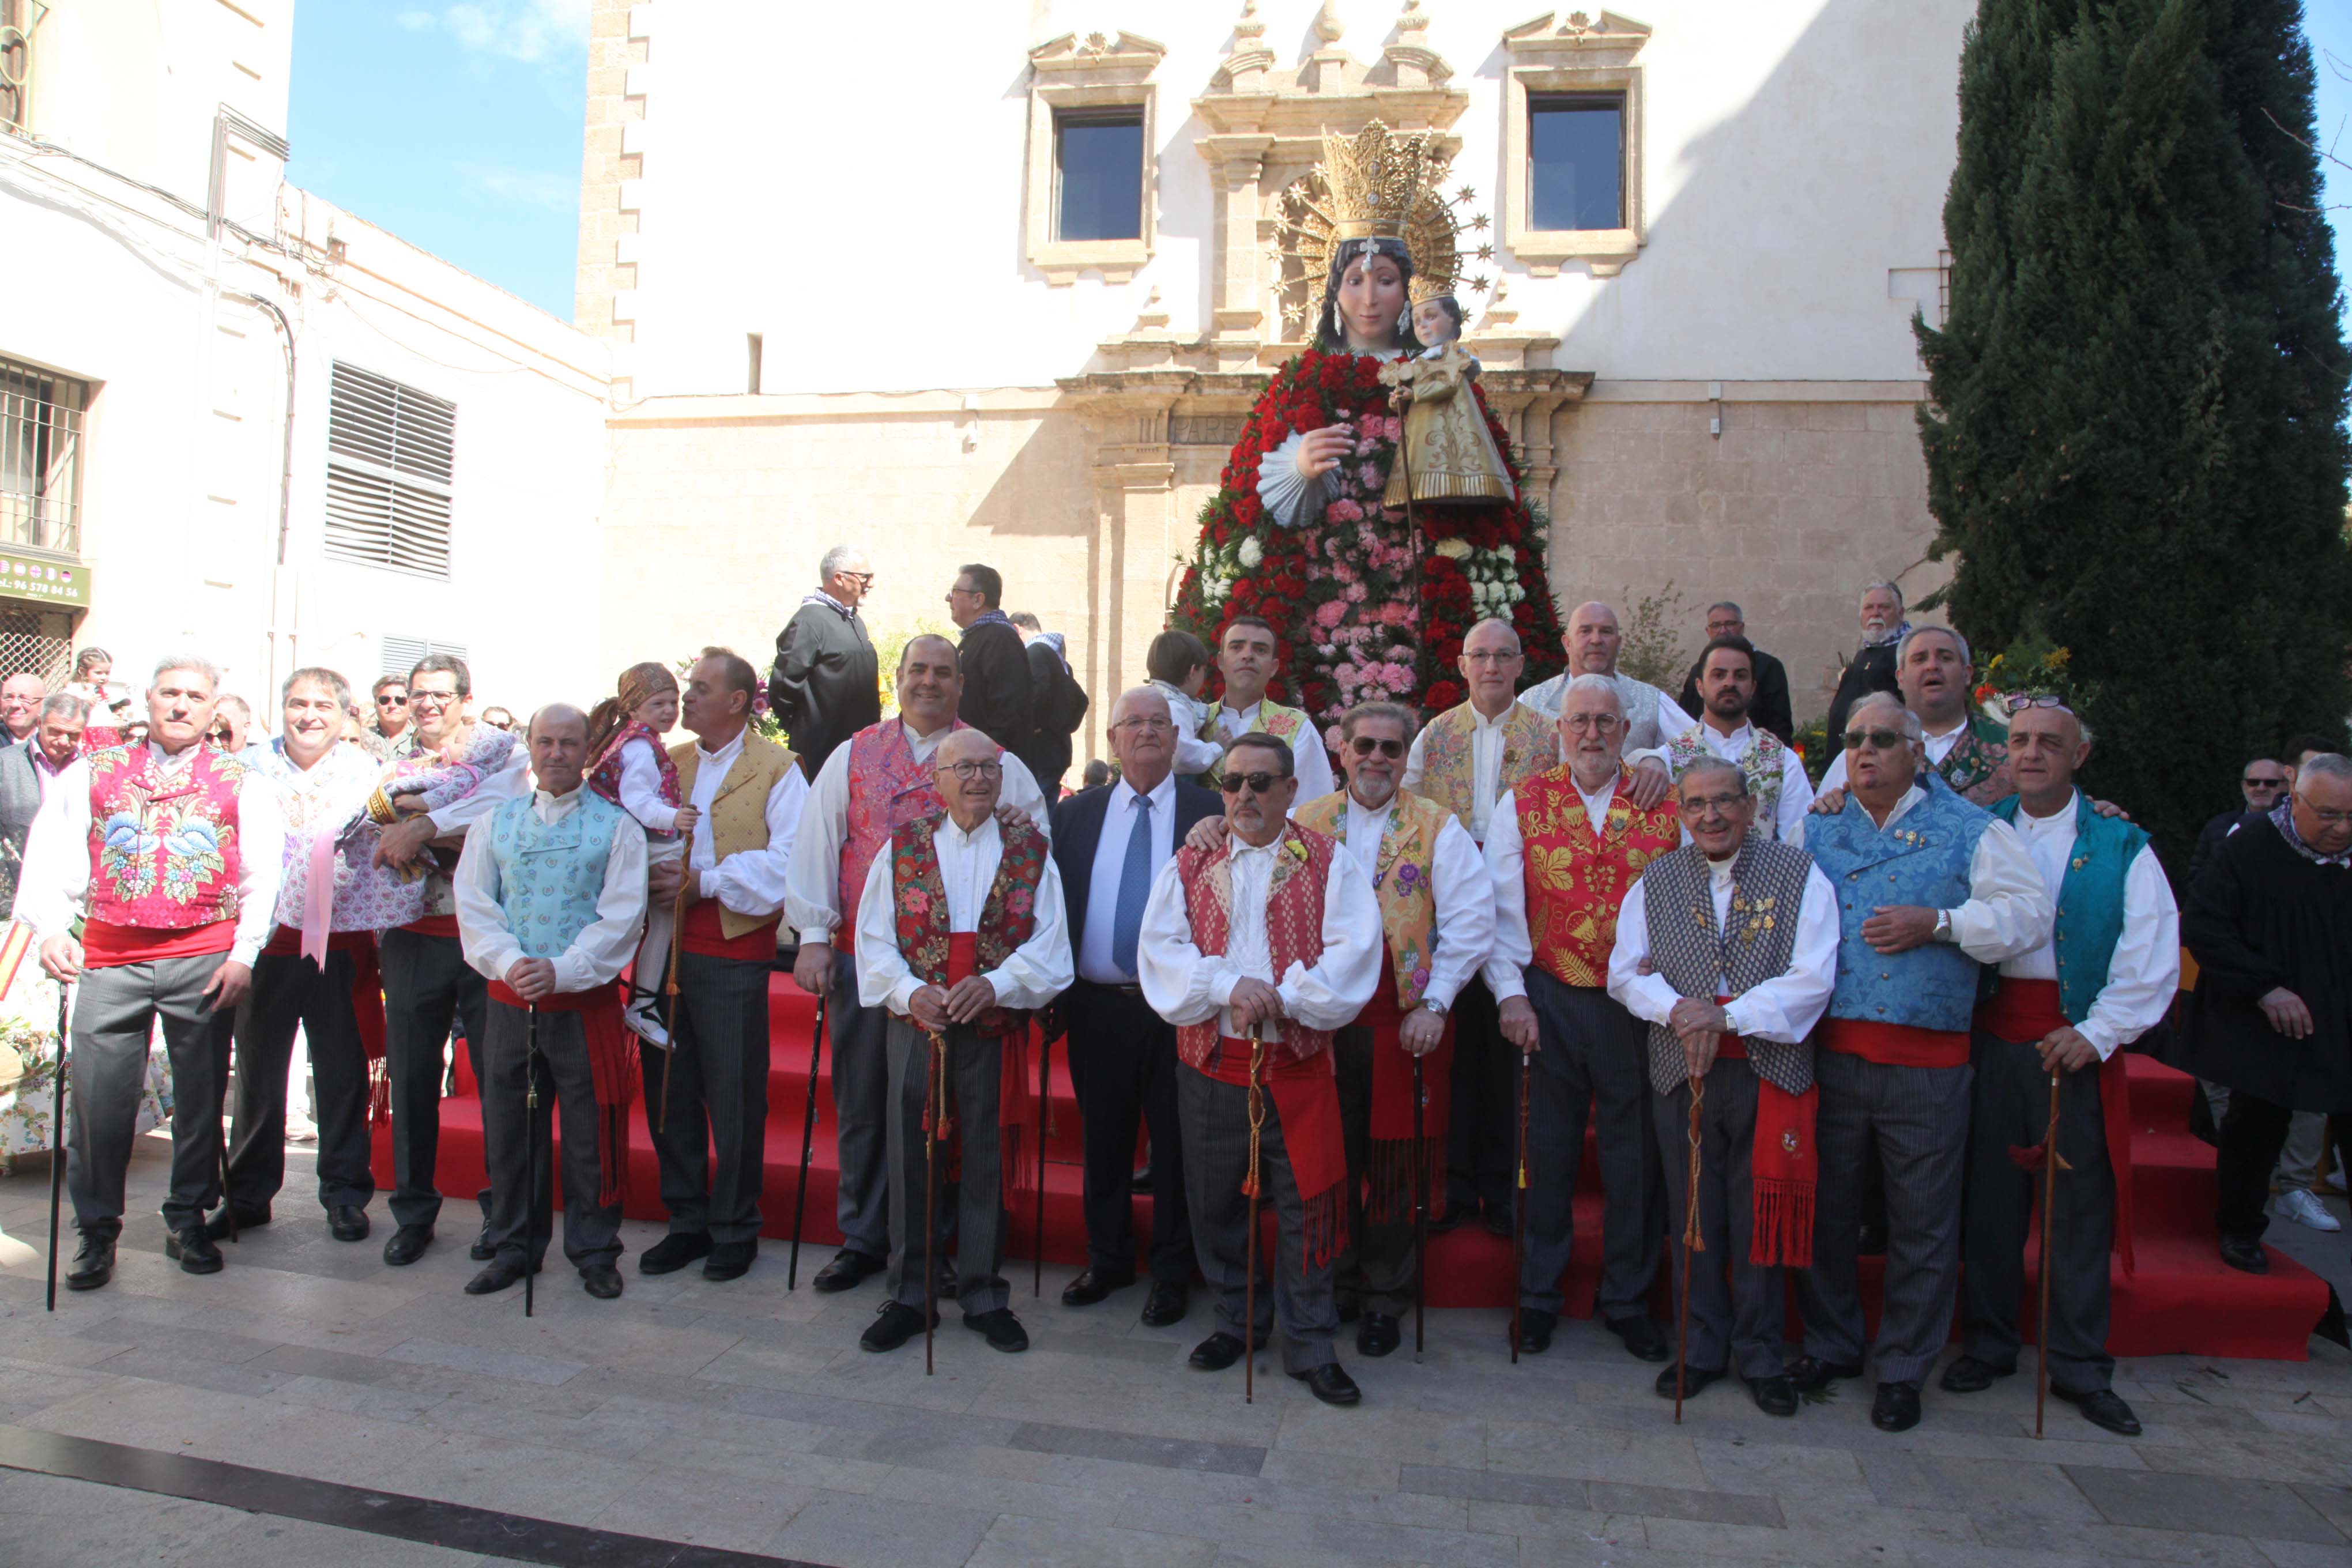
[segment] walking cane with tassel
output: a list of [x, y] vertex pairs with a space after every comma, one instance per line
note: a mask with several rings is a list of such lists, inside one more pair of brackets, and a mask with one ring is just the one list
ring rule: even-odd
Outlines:
[[798, 1254], [800, 1250], [805, 1210], [806, 1187], [812, 1157], [814, 1131], [817, 1110], [817, 1085], [826, 1032], [826, 994], [821, 991], [817, 999], [807, 1086], [807, 1095], [788, 1267], [787, 1291], [795, 1289]]
[[528, 1003], [526, 1032], [526, 1220], [524, 1273], [526, 1318], [535, 1315], [534, 1286], [537, 1259], [538, 1199], [537, 1184], [538, 1158], [538, 1129], [536, 1110], [539, 1101], [539, 1009], [536, 1002]]
[[1702, 1147], [1700, 1130], [1704, 1098], [1704, 1078], [1694, 1074], [1689, 1079], [1691, 1100], [1687, 1134], [1688, 1151], [1685, 1194], [1685, 1223], [1681, 1239], [1682, 1265], [1678, 1295], [1675, 1423], [1681, 1423], [1687, 1363], [1687, 1337], [1692, 1254], [1706, 1250], [1700, 1226], [1700, 1190]]
[[1415, 1195], [1414, 1223], [1415, 1232], [1414, 1305], [1415, 1358], [1417, 1364], [1423, 1358], [1424, 1343], [1426, 1251], [1429, 1197], [1429, 1174], [1425, 1136], [1425, 1094], [1423, 1058], [1417, 1055], [1412, 1058], [1413, 1084], [1413, 1148]]
[[2051, 1072], [2049, 1121], [2043, 1142], [2043, 1185], [2041, 1221], [2039, 1275], [2039, 1315], [2036, 1389], [2036, 1438], [2042, 1437], [2050, 1351], [2052, 1230], [2054, 1215], [2054, 1183], [2058, 1170], [2071, 1168], [2059, 1154], [2056, 1142], [2059, 1125], [2062, 1075], [2056, 1069]]
[[664, 1068], [656, 1129], [667, 1131], [671, 1082], [677, 1052], [680, 1049], [677, 1031], [677, 1017], [680, 990], [678, 972], [682, 928], [688, 902], [689, 879], [697, 874], [689, 868], [684, 869], [675, 903], [664, 985], [667, 1007], [664, 1027], [669, 1045], [663, 1057]]
[[1246, 1203], [1245, 1266], [1245, 1317], [1243, 1338], [1245, 1361], [1245, 1404], [1254, 1403], [1254, 1377], [1256, 1343], [1255, 1322], [1255, 1273], [1259, 1236], [1259, 1202], [1263, 1188], [1261, 1174], [1261, 1142], [1265, 1112], [1261, 1078], [1264, 1058], [1263, 1024], [1253, 1022], [1250, 1034], [1251, 1048], [1247, 1082], [1247, 1110], [1249, 1131], [1248, 1164], [1243, 1189]]
[[58, 1046], [53, 1096], [48, 1250], [47, 1260], [47, 1310], [55, 1311], [57, 1285], [57, 1261], [60, 1233], [60, 1199], [68, 1154], [63, 1111], [68, 1047], [68, 986], [61, 981], [58, 1035]]
[[924, 1126], [926, 1160], [926, 1201], [924, 1236], [924, 1321], [926, 1376], [933, 1374], [934, 1329], [936, 1321], [936, 1207], [938, 1194], [937, 1150], [944, 1108], [943, 1085], [945, 1044], [939, 1031], [928, 1031], [929, 1055]]
[[1514, 1194], [1513, 1244], [1515, 1265], [1514, 1297], [1512, 1310], [1510, 1361], [1516, 1365], [1519, 1358], [1525, 1263], [1525, 1231], [1528, 1185], [1528, 1155], [1532, 1052], [1523, 1052], [1519, 1089], [1517, 1170]]

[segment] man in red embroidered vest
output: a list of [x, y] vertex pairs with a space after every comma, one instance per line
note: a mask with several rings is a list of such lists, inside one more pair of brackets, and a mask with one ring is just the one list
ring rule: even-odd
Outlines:
[[[869, 869], [897, 827], [945, 810], [932, 771], [937, 749], [951, 731], [964, 728], [956, 716], [963, 688], [955, 645], [944, 637], [926, 635], [910, 639], [902, 653], [895, 682], [899, 711], [839, 745], [816, 773], [790, 858], [785, 916], [801, 936], [793, 975], [804, 993], [827, 996], [831, 1088], [835, 1111], [839, 1177], [836, 1216], [844, 1245], [814, 1281], [820, 1293], [848, 1289], [884, 1268], [890, 1247], [886, 1158], [889, 1104], [886, 1009], [860, 1004], [853, 946], [858, 901]], [[1048, 833], [1046, 803], [1026, 766], [1006, 753], [999, 799]]]
[[670, 1234], [640, 1256], [640, 1272], [660, 1276], [704, 1257], [703, 1278], [719, 1282], [741, 1277], [758, 1253], [771, 1057], [768, 990], [792, 848], [809, 788], [793, 753], [748, 730], [758, 672], [731, 649], [709, 648], [688, 673], [681, 706], [682, 725], [696, 738], [670, 748], [682, 795], [698, 815], [690, 833], [677, 973], [677, 1034], [668, 1051], [641, 1052], [650, 1124]]
[[203, 742], [213, 719], [220, 672], [209, 660], [189, 655], [160, 660], [147, 695], [148, 739], [140, 744], [105, 747], [66, 767], [49, 791], [29, 837], [16, 911], [40, 938], [43, 968], [63, 983], [80, 978], [72, 1023], [68, 1175], [81, 1246], [66, 1279], [71, 1289], [96, 1289], [110, 1279], [151, 1032], [160, 1016], [174, 1082], [173, 1171], [165, 1205], [166, 1254], [192, 1274], [218, 1271], [222, 1255], [204, 1231], [204, 1212], [221, 1194], [220, 1099], [225, 1073], [213, 1019], [242, 1002], [276, 909], [284, 826], [274, 785]]
[[1650, 862], [1680, 846], [1680, 820], [1671, 800], [1645, 809], [1634, 803], [1634, 773], [1622, 763], [1626, 727], [1617, 682], [1606, 674], [1570, 678], [1561, 689], [1559, 730], [1568, 763], [1527, 780], [1498, 804], [1485, 851], [1496, 902], [1496, 938], [1484, 973], [1498, 1002], [1502, 1034], [1519, 1053], [1532, 1053], [1527, 1139], [1525, 1247], [1519, 1282], [1520, 1351], [1535, 1354], [1548, 1348], [1560, 1311], [1573, 1233], [1571, 1204], [1589, 1121], [1594, 1128], [1604, 1198], [1599, 1314], [1638, 1359], [1666, 1360], [1668, 1338], [1648, 1314], [1647, 1301], [1659, 1262], [1664, 1202], [1643, 1063], [1643, 1026], [1605, 990], [1622, 901]]
[[[1350, 1022], [1373, 994], [1384, 949], [1380, 910], [1369, 880], [1335, 841], [1286, 821], [1297, 792], [1289, 744], [1270, 734], [1249, 733], [1228, 744], [1221, 771], [1229, 835], [1214, 851], [1188, 845], [1160, 869], [1146, 908], [1139, 945], [1139, 976], [1147, 1002], [1178, 1029], [1178, 1105], [1189, 1205], [1201, 1268], [1216, 1299], [1215, 1331], [1192, 1352], [1192, 1367], [1220, 1372], [1269, 1342], [1275, 1318], [1283, 1324], [1285, 1368], [1327, 1405], [1355, 1405], [1361, 1394], [1335, 1357], [1334, 1267], [1346, 1228], [1345, 1156], [1332, 1056], [1332, 1031]], [[1258, 1178], [1276, 1212], [1278, 1242], [1271, 1291], [1257, 1289], [1257, 1321], [1245, 1322], [1248, 1201], [1243, 1183], [1253, 1174], [1249, 1075], [1254, 1026], [1263, 1037], [1264, 1110]]]
[[[994, 814], [1004, 770], [1019, 763], [977, 730], [964, 729], [945, 738], [934, 753], [934, 774], [947, 810], [898, 826], [866, 876], [857, 913], [857, 993], [865, 1005], [887, 1011], [889, 1233], [887, 1300], [859, 1342], [869, 1352], [892, 1351], [925, 1330], [924, 1242], [916, 1237], [933, 1159], [946, 1160], [949, 1150], [926, 1146], [925, 1118], [936, 1112], [960, 1133], [961, 1169], [957, 1220], [958, 1295], [966, 1324], [1003, 1352], [1025, 1351], [1028, 1337], [1009, 1308], [1009, 1287], [1001, 1273], [1005, 1209], [1000, 1121], [1017, 1116], [1020, 1060], [1003, 1051], [1003, 1039], [1025, 1032], [1025, 1016], [1070, 986], [1073, 966], [1061, 884], [1045, 835], [1022, 816], [1002, 825]], [[933, 1038], [945, 1052], [946, 1105], [930, 1105]]]

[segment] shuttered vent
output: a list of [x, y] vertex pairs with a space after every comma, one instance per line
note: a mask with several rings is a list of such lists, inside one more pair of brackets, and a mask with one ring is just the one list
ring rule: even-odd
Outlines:
[[324, 552], [330, 559], [445, 580], [449, 576], [455, 405], [373, 374], [337, 362], [331, 377]]
[[383, 639], [383, 662], [379, 676], [395, 676], [406, 680], [417, 664], [429, 654], [450, 655], [471, 664], [467, 646], [436, 640], [387, 635]]

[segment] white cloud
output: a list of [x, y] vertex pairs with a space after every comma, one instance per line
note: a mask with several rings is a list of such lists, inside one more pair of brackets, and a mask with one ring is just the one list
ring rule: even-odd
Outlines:
[[571, 211], [579, 196], [577, 175], [461, 162], [457, 166], [458, 173], [474, 190], [498, 200], [559, 212]]
[[589, 27], [590, 0], [479, 0], [444, 6], [437, 15], [423, 10], [404, 10], [394, 18], [398, 25], [412, 31], [439, 28], [466, 52], [484, 60], [507, 59], [525, 63], [570, 62], [584, 51]]

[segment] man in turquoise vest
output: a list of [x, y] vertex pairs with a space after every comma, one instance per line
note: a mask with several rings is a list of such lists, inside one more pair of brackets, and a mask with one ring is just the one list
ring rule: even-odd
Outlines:
[[[470, 828], [452, 886], [467, 963], [490, 981], [481, 1082], [484, 1155], [492, 1192], [485, 1239], [493, 1256], [465, 1290], [477, 1296], [505, 1289], [538, 1268], [551, 1229], [551, 1119], [561, 1105], [565, 1250], [591, 1296], [609, 1300], [621, 1294], [619, 1226], [627, 1107], [635, 1076], [616, 979], [633, 954], [645, 921], [649, 889], [645, 832], [627, 813], [581, 786], [586, 758], [586, 717], [575, 708], [554, 703], [534, 714], [527, 734], [536, 788], [530, 797], [507, 802]], [[526, 1163], [532, 1146], [542, 1151], [535, 1173]], [[536, 1032], [536, 1086], [530, 1049]]]
[[2110, 1302], [2109, 1253], [2121, 1226], [2126, 1268], [2130, 1267], [2128, 1097], [2120, 1049], [2162, 1019], [2179, 985], [2179, 910], [2145, 832], [2122, 818], [2100, 816], [2074, 788], [2075, 771], [2091, 752], [2087, 727], [2055, 697], [2013, 696], [2007, 754], [2020, 793], [1991, 808], [2016, 828], [2057, 907], [2053, 937], [2030, 952], [2004, 961], [1976, 1014], [1972, 1058], [1975, 1069], [1965, 1226], [1965, 1352], [1947, 1368], [1940, 1384], [1947, 1393], [1978, 1393], [2017, 1369], [2025, 1242], [2035, 1177], [2011, 1157], [2013, 1149], [2041, 1146], [2050, 1131], [2050, 1085], [2062, 1087], [2055, 1136], [2064, 1168], [2054, 1190], [2048, 1358], [2051, 1389], [2104, 1429], [2137, 1436], [2141, 1425], [2111, 1386], [2113, 1359], [2105, 1350]]
[[1839, 812], [1812, 818], [1805, 844], [1838, 894], [1841, 936], [1836, 989], [1814, 1039], [1821, 1175], [1813, 1267], [1799, 1278], [1807, 1352], [1789, 1373], [1800, 1394], [1861, 1374], [1865, 1329], [1856, 1271], [1865, 1152], [1875, 1146], [1885, 1167], [1888, 1231], [1873, 1424], [1896, 1433], [1917, 1424], [1920, 1384], [1948, 1340], [1957, 1281], [1959, 1216], [1969, 1110], [1969, 1026], [1983, 966], [2023, 955], [2049, 942], [2053, 904], [2032, 859], [2010, 826], [1964, 800], [1927, 766], [1922, 723], [1894, 697], [1875, 693], [1853, 706], [1843, 738], [1851, 787]]

